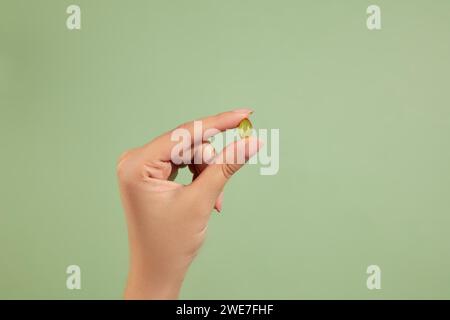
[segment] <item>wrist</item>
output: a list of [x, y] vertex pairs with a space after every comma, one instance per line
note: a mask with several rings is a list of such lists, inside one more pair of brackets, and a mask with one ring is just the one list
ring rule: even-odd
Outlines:
[[179, 293], [181, 289], [183, 278], [169, 274], [166, 272], [152, 272], [152, 268], [140, 268], [138, 269], [131, 267], [129, 272], [126, 286], [124, 294], [124, 299], [138, 300], [142, 299], [157, 300], [169, 300], [178, 299]]
[[173, 300], [178, 299], [179, 294], [181, 286], [173, 283], [163, 283], [160, 281], [156, 281], [146, 280], [139, 276], [129, 275], [127, 283], [124, 294], [124, 298], [128, 300]]

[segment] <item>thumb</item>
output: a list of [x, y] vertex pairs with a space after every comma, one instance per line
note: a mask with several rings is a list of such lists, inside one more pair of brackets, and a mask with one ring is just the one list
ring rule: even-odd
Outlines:
[[200, 189], [203, 194], [208, 193], [214, 200], [219, 196], [230, 177], [235, 173], [254, 155], [258, 152], [263, 145], [263, 142], [255, 137], [249, 137], [230, 144], [222, 150], [222, 152], [215, 157], [213, 161], [198, 177], [192, 184], [192, 187]]

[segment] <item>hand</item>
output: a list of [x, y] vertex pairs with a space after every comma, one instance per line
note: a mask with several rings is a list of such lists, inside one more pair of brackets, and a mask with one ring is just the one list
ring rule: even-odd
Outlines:
[[[194, 176], [191, 185], [182, 185], [173, 181], [179, 168], [186, 167], [185, 163], [176, 165], [173, 160], [172, 151], [178, 143], [171, 138], [173, 131], [163, 134], [144, 146], [126, 152], [120, 157], [117, 167], [121, 197], [127, 219], [130, 253], [130, 267], [125, 293], [125, 299], [176, 299], [189, 266], [196, 255], [204, 240], [210, 214], [214, 207], [220, 212], [222, 205], [223, 189], [227, 181], [244, 163], [237, 163], [235, 155], [244, 157], [245, 162], [259, 150], [263, 143], [254, 137], [249, 137], [230, 144], [218, 156], [207, 140], [208, 136], [202, 136], [198, 142], [194, 134], [194, 121], [176, 128], [186, 130], [192, 138], [188, 148], [182, 153], [197, 155], [203, 160], [201, 164], [187, 164]], [[248, 109], [238, 109], [202, 119], [203, 134], [215, 128], [220, 132], [237, 127], [241, 120], [249, 116], [252, 111]]]

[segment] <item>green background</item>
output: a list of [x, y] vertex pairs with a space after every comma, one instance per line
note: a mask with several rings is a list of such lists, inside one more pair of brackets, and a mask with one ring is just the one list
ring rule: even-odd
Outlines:
[[[185, 121], [237, 107], [253, 107], [255, 128], [280, 128], [280, 171], [274, 176], [260, 176], [258, 166], [249, 166], [238, 173], [227, 187], [222, 215], [212, 215], [207, 241], [188, 272], [181, 298], [242, 298], [309, 299], [450, 298], [450, 93], [450, 1], [298, 1], [228, 0], [162, 1], [48, 1], [1, 0], [0, 9], [0, 298], [122, 298], [128, 264], [126, 226], [119, 199], [114, 163], [122, 151], [141, 144]], [[82, 30], [70, 31], [65, 27], [67, 6], [74, 3], [81, 6]], [[369, 31], [366, 27], [366, 9], [371, 3], [381, 6], [382, 31]], [[82, 268], [82, 290], [66, 290], [66, 269], [72, 263]], [[382, 290], [368, 290], [366, 268], [373, 263], [382, 269]]]

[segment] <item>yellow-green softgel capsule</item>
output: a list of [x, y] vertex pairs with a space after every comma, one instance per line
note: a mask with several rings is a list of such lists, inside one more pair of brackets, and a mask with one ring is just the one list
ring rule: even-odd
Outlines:
[[240, 137], [243, 138], [250, 136], [251, 136], [252, 131], [253, 127], [252, 124], [248, 118], [245, 118], [239, 123], [238, 130]]

